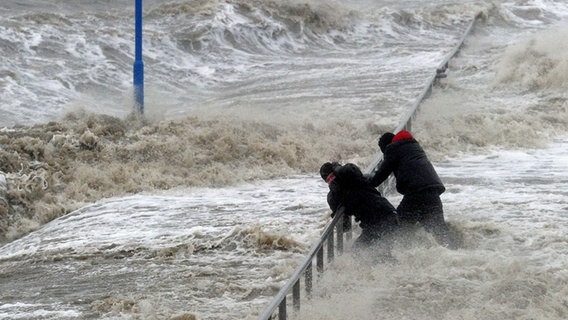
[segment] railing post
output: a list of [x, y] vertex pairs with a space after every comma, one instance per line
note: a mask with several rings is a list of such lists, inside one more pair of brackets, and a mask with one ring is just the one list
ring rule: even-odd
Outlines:
[[334, 259], [334, 234], [333, 229], [332, 231], [328, 237], [327, 240], [327, 247], [328, 263], [331, 263]]
[[306, 294], [309, 300], [311, 298], [312, 290], [312, 284], [313, 274], [312, 267], [313, 269], [312, 262], [310, 262], [307, 267], [305, 273], [305, 286]]
[[324, 253], [323, 248], [321, 245], [317, 252], [317, 258], [316, 260], [317, 270], [319, 273], [323, 273], [324, 269]]
[[[353, 234], [353, 228], [350, 229], [350, 230], [346, 232], [346, 238], [347, 242], [350, 242], [352, 240]], [[344, 216], [344, 219], [348, 219], [351, 220], [351, 221], [350, 225], [352, 225], [352, 220], [351, 216]]]
[[293, 306], [295, 311], [298, 311], [300, 308], [300, 280], [298, 279], [294, 285], [293, 288]]
[[336, 226], [337, 234], [337, 246], [338, 252], [339, 254], [343, 254], [343, 240], [344, 228], [343, 228], [345, 221], [348, 218], [344, 215], [346, 214], [343, 214], [342, 217]]
[[279, 306], [279, 320], [285, 320], [287, 319], [286, 300], [287, 300], [286, 297], [284, 297]]
[[135, 106], [139, 114], [142, 115], [144, 112], [144, 66], [142, 56], [142, 4], [142, 0], [136, 0], [135, 5], [135, 60], [133, 66], [133, 80], [134, 92]]

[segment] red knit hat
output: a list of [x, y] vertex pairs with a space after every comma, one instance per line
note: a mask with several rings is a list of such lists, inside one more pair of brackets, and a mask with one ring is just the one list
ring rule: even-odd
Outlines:
[[414, 139], [411, 133], [405, 130], [401, 130], [396, 134], [395, 135], [392, 140], [393, 143], [397, 141]]

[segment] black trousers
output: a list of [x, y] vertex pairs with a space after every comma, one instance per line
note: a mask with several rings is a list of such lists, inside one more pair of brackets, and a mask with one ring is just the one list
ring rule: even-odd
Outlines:
[[402, 226], [410, 226], [418, 224], [424, 227], [426, 231], [430, 232], [439, 244], [446, 247], [453, 247], [449, 230], [444, 218], [443, 207], [439, 194], [436, 192], [425, 191], [404, 196], [397, 209], [400, 221]]

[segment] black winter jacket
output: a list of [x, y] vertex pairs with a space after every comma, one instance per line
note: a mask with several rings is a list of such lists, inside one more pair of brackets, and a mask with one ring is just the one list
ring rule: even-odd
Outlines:
[[342, 166], [338, 166], [334, 168], [335, 180], [329, 184], [330, 190], [327, 197], [328, 203], [334, 213], [340, 205], [344, 206], [346, 215], [353, 215], [357, 221], [360, 221], [360, 228], [369, 228], [388, 229], [398, 224], [398, 220], [396, 210], [392, 204], [379, 193], [377, 189], [371, 186], [363, 175], [360, 169], [354, 164], [349, 163]]
[[370, 184], [375, 187], [379, 186], [382, 182], [386, 180], [392, 172], [396, 179], [396, 187], [398, 192], [403, 195], [424, 192], [434, 192], [441, 195], [446, 189], [424, 151], [415, 139], [407, 139], [393, 142], [386, 147], [383, 160], [376, 172], [370, 179]]

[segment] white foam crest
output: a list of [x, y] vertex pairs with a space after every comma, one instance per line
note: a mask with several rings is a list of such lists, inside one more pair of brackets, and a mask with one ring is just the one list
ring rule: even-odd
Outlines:
[[[24, 111], [14, 117], [1, 119], [8, 124], [19, 123], [33, 123], [56, 119], [65, 110], [67, 103], [78, 98], [80, 94], [89, 94], [100, 95], [100, 91], [105, 91], [105, 97], [110, 98], [110, 93], [116, 91], [123, 79], [130, 79], [129, 72], [124, 71], [131, 69], [131, 61], [121, 66], [111, 59], [120, 58], [120, 54], [126, 51], [129, 56], [131, 40], [125, 38], [114, 45], [117, 39], [116, 34], [120, 34], [115, 23], [112, 29], [96, 24], [105, 24], [99, 19], [90, 19], [88, 23], [83, 22], [85, 15], [71, 16], [38, 13], [34, 15], [12, 17], [6, 25], [6, 20], [2, 20], [2, 26], [9, 26], [0, 36], [10, 39], [8, 47], [2, 47], [9, 52], [0, 68], [8, 70], [10, 76], [9, 89], [2, 92], [2, 109], [7, 111], [19, 109]], [[116, 48], [119, 55], [107, 57], [104, 51], [113, 53]], [[97, 39], [92, 38], [92, 30], [96, 28]], [[28, 54], [19, 56], [15, 53], [24, 51]], [[42, 108], [38, 108], [37, 103], [42, 103]], [[29, 19], [39, 23], [29, 23]], [[124, 37], [130, 37], [125, 32]]]
[[505, 20], [516, 24], [520, 26], [535, 27], [546, 25], [555, 21], [559, 21], [568, 15], [568, 5], [563, 1], [557, 1], [535, 0], [533, 1], [503, 1], [499, 6], [500, 12]]
[[[182, 191], [187, 195], [169, 196], [151, 196], [137, 195], [132, 197], [112, 199], [88, 206], [55, 220], [39, 230], [19, 240], [13, 242], [1, 248], [0, 259], [10, 259], [23, 256], [33, 256], [44, 257], [60, 255], [110, 254], [142, 249], [153, 251], [183, 245], [187, 246], [189, 252], [213, 248], [226, 237], [234, 237], [235, 219], [242, 221], [244, 227], [262, 226], [263, 231], [295, 238], [300, 243], [307, 241], [314, 235], [297, 224], [296, 218], [286, 213], [291, 207], [314, 213], [324, 209], [325, 185], [318, 179], [314, 177], [306, 190], [304, 178], [269, 181], [249, 186], [245, 185], [235, 189], [196, 189]], [[292, 199], [299, 192], [303, 193], [300, 201]], [[302, 225], [308, 226], [309, 217], [303, 217]], [[313, 222], [319, 222], [321, 215], [315, 214]], [[276, 211], [282, 213], [280, 217], [273, 216]], [[264, 186], [261, 192], [258, 186]]]
[[530, 37], [508, 47], [499, 62], [495, 67], [496, 73], [495, 82], [498, 84], [511, 82], [517, 82], [528, 89], [533, 90], [556, 88], [564, 88], [568, 83], [568, 39], [568, 32], [565, 24], [553, 28], [541, 31]]
[[66, 41], [64, 45], [66, 52], [70, 54], [76, 58], [84, 59], [90, 63], [98, 63], [104, 60], [104, 55], [99, 45], [88, 42], [83, 35], [70, 35], [65, 38]]
[[544, 17], [542, 8], [536, 5], [520, 6], [514, 3], [505, 3], [501, 5], [503, 15], [505, 19], [516, 24], [521, 25], [537, 26], [543, 24], [543, 19]]
[[[535, 35], [529, 32], [524, 32], [505, 40], [505, 34], [493, 34], [490, 38], [474, 36], [469, 39], [467, 46], [449, 66], [447, 79], [441, 80], [441, 86], [421, 105], [419, 114], [413, 128], [417, 137], [435, 159], [442, 160], [445, 156], [473, 152], [487, 152], [495, 148], [514, 148], [541, 147], [549, 140], [566, 133], [568, 126], [568, 103], [562, 86], [545, 85], [546, 79], [557, 78], [544, 72], [541, 77], [536, 76], [536, 68], [524, 68], [524, 64], [531, 64], [530, 55], [518, 54], [510, 49], [522, 44], [520, 48], [533, 48]], [[562, 60], [550, 60], [557, 53], [543, 54], [537, 64], [555, 66], [559, 64], [546, 62]], [[548, 31], [538, 32], [558, 36], [557, 28], [553, 27]], [[535, 83], [528, 85], [529, 81], [543, 81], [539, 84]], [[554, 43], [556, 38], [552, 36], [549, 40]], [[497, 47], [493, 41], [502, 44]]]
[[[462, 158], [452, 158], [450, 162], [439, 164], [438, 171], [441, 176], [447, 178], [447, 184], [451, 186], [443, 197], [450, 202], [461, 201], [456, 197], [467, 190], [459, 190], [464, 187], [480, 200], [473, 205], [480, 206], [487, 206], [492, 209], [476, 209], [475, 220], [482, 221], [486, 219], [514, 226], [514, 228], [528, 234], [537, 226], [545, 227], [551, 221], [567, 222], [565, 217], [558, 215], [566, 205], [564, 189], [566, 184], [565, 173], [568, 166], [568, 156], [562, 148], [567, 143], [566, 139], [556, 139], [547, 145], [545, 149], [532, 150], [500, 151], [482, 156], [470, 156]], [[551, 194], [550, 190], [560, 190]], [[472, 188], [467, 187], [469, 183], [473, 184]]]
[[[63, 310], [69, 308], [58, 305], [57, 306], [46, 304], [44, 305], [38, 304], [16, 303], [14, 304], [0, 304], [0, 318], [3, 319], [72, 319], [81, 317], [81, 313], [75, 310]], [[59, 309], [57, 310], [51, 310], [53, 309]]]
[[230, 29], [237, 26], [251, 23], [250, 19], [247, 19], [240, 15], [236, 14], [234, 6], [227, 3], [225, 3], [220, 6], [222, 9], [214, 13], [213, 18], [213, 26], [222, 27], [226, 27]]

